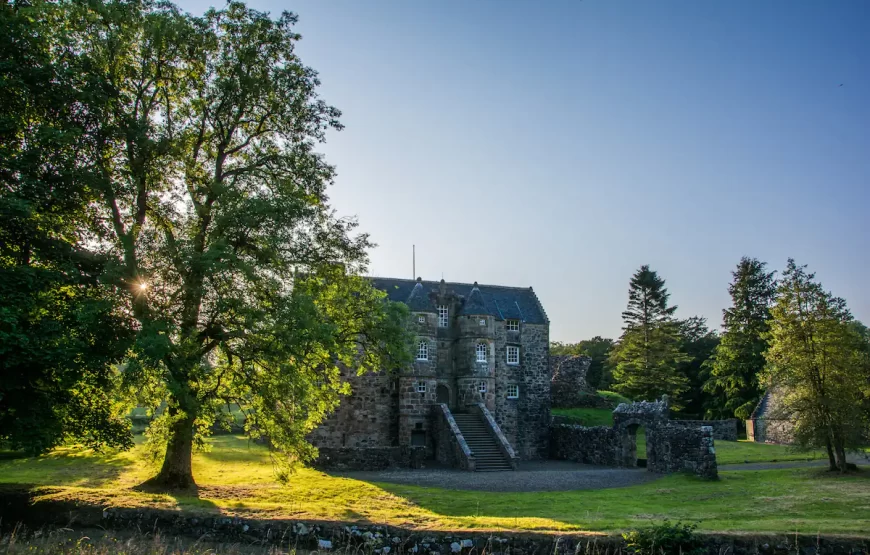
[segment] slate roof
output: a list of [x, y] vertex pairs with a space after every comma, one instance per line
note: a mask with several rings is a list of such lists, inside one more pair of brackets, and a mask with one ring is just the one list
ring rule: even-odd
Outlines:
[[[447, 290], [464, 297], [465, 301], [459, 314], [474, 315], [490, 315], [500, 320], [511, 319], [518, 319], [531, 324], [549, 324], [547, 316], [531, 286], [527, 288], [445, 282], [445, 286]], [[375, 287], [386, 292], [390, 300], [407, 304], [412, 312], [436, 312], [437, 308], [430, 299], [430, 292], [437, 292], [440, 288], [441, 282], [435, 281], [389, 278], [369, 278]]]

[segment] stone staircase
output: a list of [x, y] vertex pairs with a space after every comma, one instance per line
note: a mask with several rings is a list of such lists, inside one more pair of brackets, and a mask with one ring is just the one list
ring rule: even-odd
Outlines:
[[453, 414], [454, 419], [464, 438], [474, 456], [476, 471], [508, 471], [513, 470], [510, 461], [502, 452], [500, 446], [481, 416], [474, 414], [463, 413], [465, 414]]

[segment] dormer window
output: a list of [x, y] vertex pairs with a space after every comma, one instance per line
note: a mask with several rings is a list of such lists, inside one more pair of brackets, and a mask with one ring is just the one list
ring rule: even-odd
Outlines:
[[442, 305], [438, 307], [438, 325], [443, 328], [447, 328], [449, 323], [449, 313], [448, 306]]
[[520, 321], [517, 319], [510, 319], [506, 320], [506, 327], [507, 331], [519, 331], [520, 327]]
[[419, 315], [418, 318], [418, 323], [420, 323], [422, 324], [426, 322], [426, 320], [425, 316], [421, 315]]
[[487, 362], [487, 347], [486, 343], [481, 342], [476, 345], [476, 362]]
[[418, 352], [416, 357], [418, 361], [428, 361], [429, 359], [428, 354], [429, 346], [427, 341], [420, 341], [418, 345]]

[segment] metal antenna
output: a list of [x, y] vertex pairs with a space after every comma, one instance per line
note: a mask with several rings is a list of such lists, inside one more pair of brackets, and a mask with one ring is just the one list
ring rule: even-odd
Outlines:
[[416, 280], [416, 273], [415, 254], [415, 245], [412, 245], [412, 280]]

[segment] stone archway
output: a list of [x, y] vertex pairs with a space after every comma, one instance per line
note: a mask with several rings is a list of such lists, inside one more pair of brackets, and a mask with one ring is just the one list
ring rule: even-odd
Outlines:
[[436, 402], [439, 404], [446, 404], [450, 407], [450, 391], [447, 386], [442, 384], [438, 384], [436, 388]]

